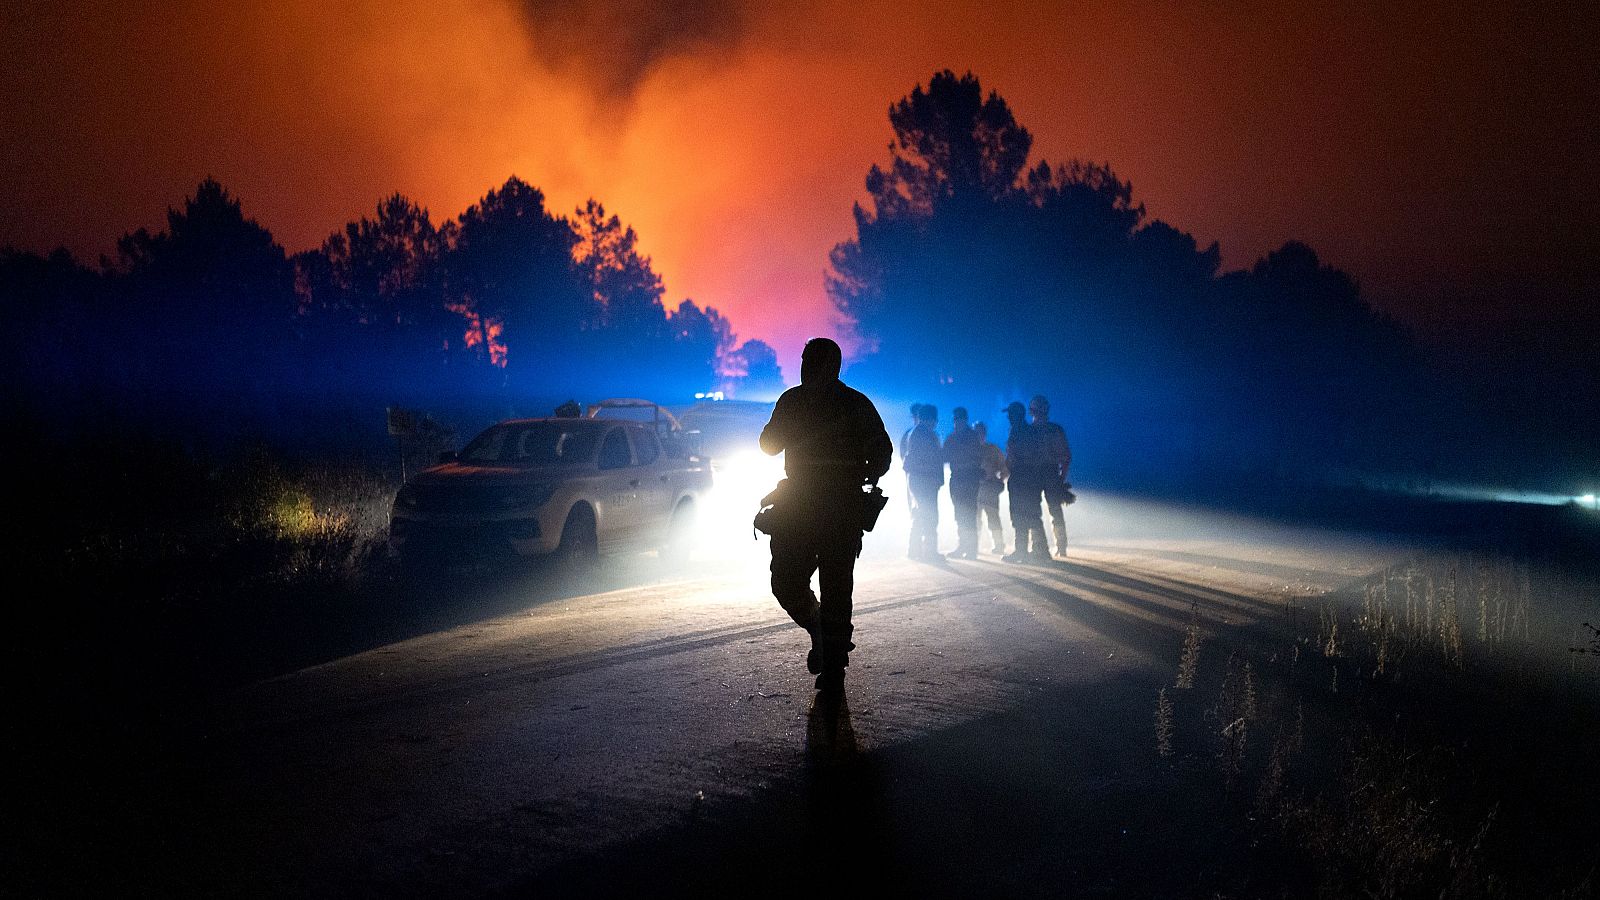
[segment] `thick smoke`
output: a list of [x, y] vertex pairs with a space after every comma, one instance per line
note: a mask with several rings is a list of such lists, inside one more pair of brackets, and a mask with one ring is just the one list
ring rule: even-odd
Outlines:
[[554, 70], [579, 75], [607, 99], [630, 97], [658, 64], [675, 57], [716, 53], [731, 49], [739, 40], [745, 18], [736, 4], [729, 0], [518, 0], [535, 49], [542, 62]]

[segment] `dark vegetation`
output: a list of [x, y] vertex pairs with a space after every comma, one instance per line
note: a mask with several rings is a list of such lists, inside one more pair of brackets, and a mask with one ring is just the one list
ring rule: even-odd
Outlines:
[[359, 647], [366, 638], [341, 633], [362, 619], [403, 619], [408, 595], [383, 552], [394, 482], [359, 465], [299, 464], [256, 444], [221, 459], [201, 456], [174, 443], [131, 436], [94, 438], [44, 453], [8, 449], [4, 462], [30, 479], [28, 524], [13, 538], [13, 550], [32, 594], [15, 607], [29, 634], [13, 659], [30, 676], [23, 702], [76, 711], [72, 721], [155, 724], [214, 692]]
[[547, 211], [541, 191], [514, 177], [455, 219], [436, 224], [425, 209], [398, 194], [379, 202], [372, 217], [347, 224], [318, 248], [289, 256], [220, 184], [206, 180], [157, 234], [141, 229], [121, 238], [115, 255], [89, 270], [61, 250], [47, 257], [9, 251], [0, 256], [0, 310], [6, 322], [5, 375], [11, 419], [42, 423], [51, 435], [137, 430], [196, 448], [234, 450], [248, 440], [311, 455], [383, 449], [386, 406], [426, 409], [469, 429], [512, 415], [544, 414], [567, 395], [588, 399], [647, 387], [665, 397], [681, 397], [719, 385], [728, 370], [733, 384], [779, 381], [772, 349], [755, 340], [738, 345], [723, 315], [688, 300], [668, 313], [662, 281], [636, 247], [637, 235], [593, 201], [568, 218]]
[[1211, 486], [1224, 493], [1325, 483], [1420, 487], [1455, 478], [1504, 485], [1542, 481], [1574, 495], [1599, 475], [1594, 460], [1600, 457], [1600, 366], [1594, 353], [1573, 352], [1571, 330], [1493, 330], [1447, 345], [1425, 343], [1366, 303], [1354, 278], [1328, 264], [1304, 243], [1289, 241], [1242, 271], [1221, 272], [1219, 248], [1148, 215], [1129, 184], [1104, 163], [1034, 160], [1031, 135], [999, 95], [983, 93], [978, 79], [945, 71], [890, 107], [890, 164], [867, 175], [872, 208], [856, 207], [856, 236], [834, 247], [827, 289], [873, 352], [850, 372], [871, 391], [974, 408], [985, 419], [1009, 400], [1045, 391], [1075, 444], [1074, 470], [1101, 483]]
[[1216, 797], [1217, 810], [1253, 847], [1245, 870], [1228, 875], [1250, 895], [1286, 889], [1297, 895], [1391, 897], [1592, 897], [1597, 873], [1593, 837], [1600, 832], [1600, 811], [1592, 801], [1600, 787], [1591, 757], [1600, 735], [1595, 664], [1568, 653], [1574, 612], [1586, 606], [1596, 584], [1573, 576], [1569, 558], [1514, 556], [1482, 548], [1419, 556], [1331, 596], [1289, 606], [1283, 625], [1252, 636], [1222, 633], [1208, 640], [1198, 616], [1175, 655], [1176, 673], [1155, 699], [1153, 747], [1163, 776]]
[[[1329, 483], [1421, 488], [1459, 480], [1582, 495], [1600, 474], [1600, 356], [1583, 351], [1589, 330], [1581, 322], [1419, 338], [1370, 307], [1354, 279], [1293, 240], [1240, 271], [1222, 271], [1220, 249], [1151, 216], [1109, 164], [1034, 159], [1030, 132], [974, 76], [941, 72], [890, 107], [890, 162], [867, 173], [871, 206], [855, 209], [855, 235], [832, 250], [827, 291], [862, 348], [849, 376], [876, 396], [997, 410], [1016, 397], [1046, 392], [1074, 440], [1079, 476], [1119, 487], [1206, 488], [1219, 495]], [[383, 407], [420, 408], [461, 433], [513, 414], [542, 413], [559, 400], [644, 392], [667, 402], [714, 387], [766, 397], [783, 385], [773, 349], [757, 339], [740, 343], [719, 311], [687, 300], [668, 313], [665, 286], [629, 228], [594, 200], [565, 217], [549, 210], [539, 189], [513, 177], [457, 217], [441, 221], [398, 193], [308, 251], [288, 255], [223, 186], [207, 179], [158, 232], [133, 231], [92, 268], [66, 254], [0, 253], [0, 302], [9, 419], [44, 423], [47, 434], [140, 430], [193, 447], [235, 449], [245, 440], [320, 456], [384, 452]]]

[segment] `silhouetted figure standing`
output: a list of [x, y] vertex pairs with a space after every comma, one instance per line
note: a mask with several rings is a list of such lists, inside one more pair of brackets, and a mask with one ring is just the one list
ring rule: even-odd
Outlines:
[[1067, 480], [1071, 459], [1071, 449], [1062, 426], [1049, 420], [1050, 401], [1042, 395], [1036, 395], [1030, 400], [1029, 411], [1033, 417], [1032, 427], [1043, 453], [1041, 465], [1042, 491], [1053, 528], [1055, 555], [1065, 559], [1067, 552], [1067, 533], [1065, 521], [1065, 507], [1075, 500]]
[[1050, 560], [1041, 514], [1041, 499], [1043, 484], [1044, 453], [1036, 432], [1027, 420], [1024, 405], [1014, 401], [1005, 409], [1010, 426], [1007, 442], [1008, 490], [1015, 545], [1012, 552], [1002, 558], [1008, 562]]
[[958, 548], [948, 555], [952, 558], [978, 559], [978, 495], [982, 473], [981, 445], [974, 429], [969, 425], [968, 412], [964, 407], [957, 407], [953, 412], [953, 428], [944, 441], [944, 454], [950, 468], [949, 490], [957, 524]]
[[937, 431], [937, 408], [927, 404], [914, 404], [911, 410], [916, 424], [902, 436], [900, 451], [908, 483], [908, 498], [911, 514], [911, 528], [908, 555], [911, 559], [930, 562], [944, 560], [937, 550], [938, 494], [944, 483], [945, 459]]
[[[824, 337], [808, 341], [802, 353], [801, 384], [782, 393], [760, 437], [760, 447], [769, 455], [785, 454], [786, 481], [782, 488], [783, 520], [771, 537], [771, 582], [774, 596], [792, 619], [813, 637], [807, 663], [819, 690], [837, 692], [842, 686], [851, 644], [853, 568], [862, 546], [862, 486], [875, 483], [889, 468], [894, 449], [880, 417], [869, 398], [838, 380], [843, 358], [838, 344]], [[810, 589], [813, 572], [818, 574], [821, 599]]]
[[1000, 447], [988, 441], [986, 424], [981, 421], [972, 426], [979, 446], [980, 476], [977, 498], [979, 517], [977, 523], [980, 531], [986, 529], [991, 533], [994, 553], [1005, 554], [1005, 543], [1003, 525], [999, 510], [999, 497], [1004, 488], [1007, 469], [1004, 454]]

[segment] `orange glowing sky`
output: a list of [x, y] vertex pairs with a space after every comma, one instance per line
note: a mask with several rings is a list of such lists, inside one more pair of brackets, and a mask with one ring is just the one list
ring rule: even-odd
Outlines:
[[850, 210], [869, 164], [887, 159], [887, 106], [939, 68], [976, 72], [1034, 133], [1036, 158], [1109, 160], [1155, 215], [1222, 247], [1227, 266], [1239, 266], [1293, 237], [1357, 275], [1376, 302], [1414, 321], [1505, 314], [1507, 292], [1559, 304], [1594, 295], [1600, 240], [1594, 227], [1600, 135], [1596, 12], [1586, 3], [1465, 8], [1458, 3], [895, 3], [874, 1], [744, 4], [723, 0], [394, 0], [111, 3], [75, 1], [1, 11], [0, 242], [40, 251], [62, 243], [92, 261], [126, 229], [161, 225], [163, 213], [209, 174], [224, 182], [290, 251], [308, 248], [397, 189], [448, 219], [513, 173], [542, 188], [558, 212], [595, 196], [637, 229], [676, 302], [687, 296], [725, 311], [741, 335], [773, 341], [790, 375], [805, 337], [833, 330], [821, 279], [829, 247], [852, 234]]

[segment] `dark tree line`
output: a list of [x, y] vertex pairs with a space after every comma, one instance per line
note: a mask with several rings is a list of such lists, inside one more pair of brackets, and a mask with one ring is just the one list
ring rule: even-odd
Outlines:
[[1046, 392], [1085, 446], [1084, 465], [1141, 477], [1217, 473], [1268, 479], [1344, 467], [1412, 472], [1428, 463], [1418, 442], [1408, 438], [1428, 390], [1406, 332], [1363, 302], [1356, 283], [1301, 243], [1287, 243], [1244, 271], [1221, 273], [1219, 249], [1148, 215], [1128, 183], [1102, 163], [1030, 161], [1032, 138], [999, 95], [983, 93], [978, 78], [944, 71], [888, 109], [894, 133], [888, 168], [874, 166], [865, 178], [873, 208], [855, 207], [856, 236], [832, 250], [828, 293], [871, 352], [852, 372], [882, 394], [993, 408], [974, 417], [995, 419], [1001, 402]]
[[[966, 405], [992, 423], [1004, 402], [1045, 392], [1075, 439], [1077, 468], [1105, 478], [1233, 479], [1273, 486], [1294, 478], [1350, 474], [1446, 477], [1581, 472], [1591, 485], [1600, 451], [1600, 355], [1566, 352], [1567, 368], [1552, 365], [1547, 331], [1424, 360], [1415, 340], [1364, 302], [1355, 280], [1291, 241], [1242, 270], [1222, 272], [1219, 249], [1151, 216], [1109, 164], [1034, 160], [1031, 136], [999, 95], [984, 93], [977, 78], [943, 71], [890, 107], [890, 161], [866, 175], [872, 208], [855, 208], [855, 235], [832, 250], [826, 290], [866, 350], [848, 376], [881, 399]], [[132, 232], [94, 269], [66, 254], [0, 253], [0, 361], [11, 412], [166, 423], [219, 435], [323, 436], [337, 446], [353, 431], [382, 434], [372, 421], [386, 405], [472, 410], [460, 422], [545, 412], [551, 400], [640, 393], [663, 400], [730, 383], [757, 397], [783, 387], [774, 350], [758, 340], [736, 344], [726, 318], [689, 300], [668, 313], [663, 284], [628, 226], [593, 200], [569, 216], [551, 212], [539, 190], [513, 177], [456, 218], [437, 222], [415, 202], [395, 194], [309, 251], [289, 256], [220, 184], [206, 180], [157, 233]], [[1592, 320], [1556, 337], [1587, 347]]]
[[222, 436], [249, 431], [278, 434], [297, 417], [308, 434], [348, 425], [349, 415], [380, 416], [384, 405], [474, 410], [484, 417], [544, 413], [549, 399], [639, 392], [667, 402], [713, 386], [781, 383], [772, 349], [758, 340], [736, 345], [730, 324], [717, 310], [686, 301], [669, 313], [662, 279], [638, 249], [636, 233], [593, 200], [569, 217], [550, 212], [539, 190], [514, 177], [453, 220], [435, 223], [427, 210], [398, 193], [379, 202], [372, 216], [349, 223], [314, 249], [290, 256], [220, 183], [205, 180], [159, 232], [135, 231], [118, 241], [116, 255], [90, 270], [61, 250], [47, 257], [10, 251], [0, 255], [0, 303], [7, 337], [6, 382], [19, 388], [11, 400], [47, 415], [104, 415], [121, 420], [152, 420]]

